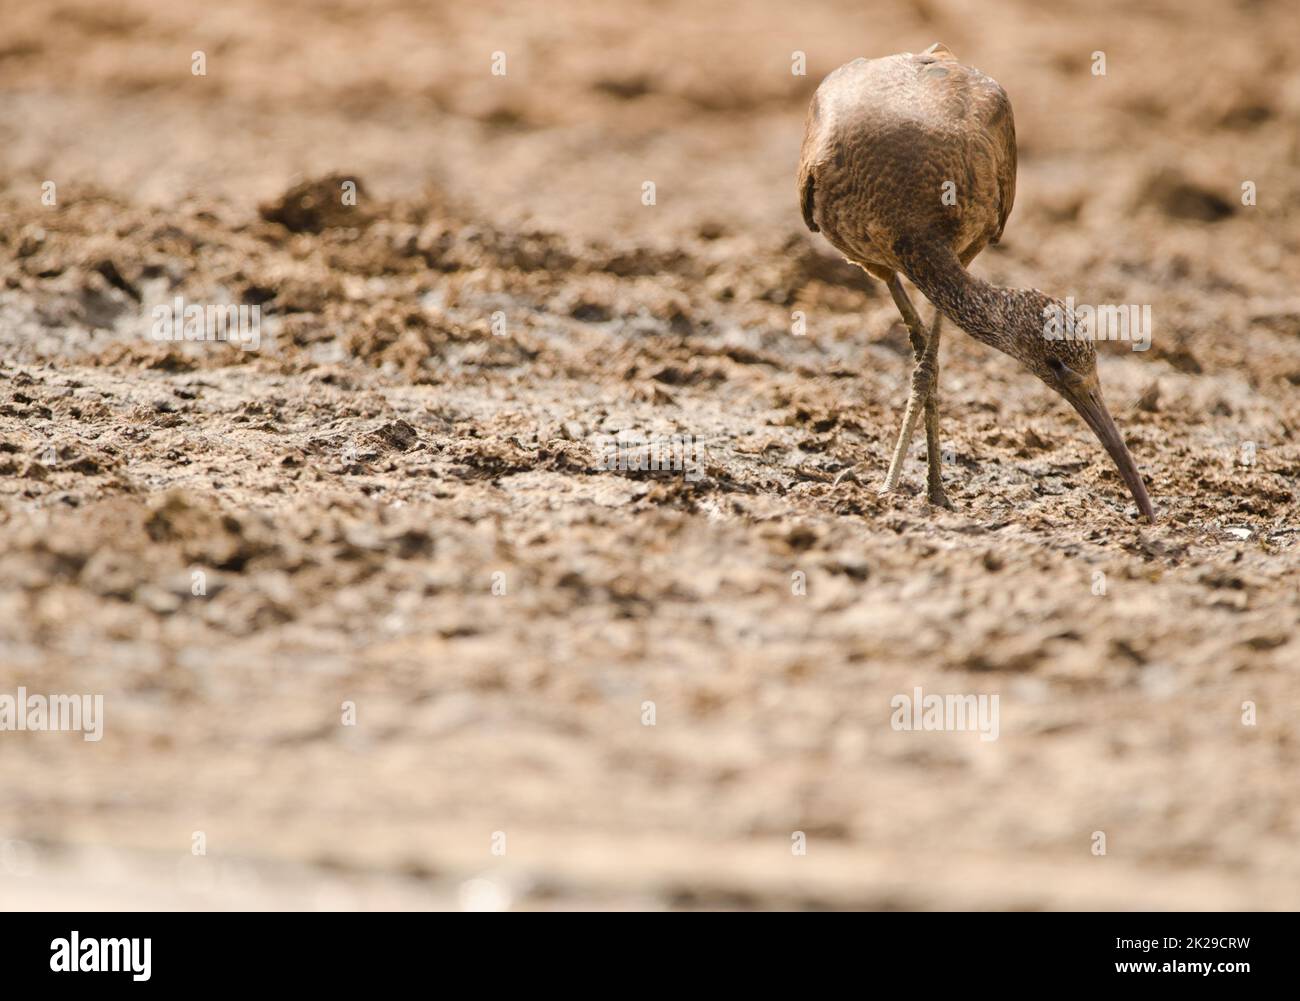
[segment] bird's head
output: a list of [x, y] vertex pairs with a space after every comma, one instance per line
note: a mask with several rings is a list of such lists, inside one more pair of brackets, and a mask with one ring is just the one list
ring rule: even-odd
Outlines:
[[1014, 355], [1039, 378], [1062, 397], [1076, 410], [1098, 438], [1112, 459], [1142, 514], [1150, 521], [1155, 521], [1155, 513], [1140, 473], [1104, 401], [1097, 371], [1097, 356], [1091, 331], [1082, 328], [1069, 308], [1063, 303], [1037, 293], [1043, 305], [1036, 318], [1020, 324]]

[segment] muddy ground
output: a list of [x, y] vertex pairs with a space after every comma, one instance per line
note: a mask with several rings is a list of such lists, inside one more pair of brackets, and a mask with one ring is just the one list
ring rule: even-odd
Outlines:
[[[1283, 908], [1300, 906], [1300, 506], [1300, 42], [1300, 16], [1290, 3], [1099, 3], [1053, 14], [1035, 3], [476, 4], [60, 0], [6, 11], [0, 64], [0, 691], [103, 694], [103, 740], [50, 732], [0, 732], [0, 907]], [[983, 278], [1092, 302], [1152, 305], [1151, 350], [1105, 344], [1101, 376], [1161, 515], [1148, 527], [1082, 422], [1014, 363], [953, 330], [944, 341], [942, 409], [949, 513], [924, 502], [924, 442], [914, 444], [902, 493], [877, 496], [908, 383], [908, 340], [887, 293], [802, 227], [793, 181], [805, 107], [818, 79], [849, 58], [919, 50], [938, 39], [1008, 88], [1020, 137], [1019, 195], [1002, 243], [974, 263]], [[258, 347], [155, 341], [152, 309], [174, 300], [259, 306]], [[895, 731], [890, 700], [915, 690], [999, 695], [1000, 734]], [[689, 436], [699, 460], [690, 471], [605, 470], [602, 435]]]

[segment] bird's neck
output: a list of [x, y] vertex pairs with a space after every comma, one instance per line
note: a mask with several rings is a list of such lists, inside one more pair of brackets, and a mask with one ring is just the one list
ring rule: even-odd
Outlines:
[[1008, 288], [991, 284], [969, 273], [949, 248], [912, 249], [904, 245], [895, 248], [911, 281], [945, 316], [975, 338], [1025, 363], [1027, 342], [1041, 335], [1044, 323], [1043, 308], [1053, 301], [1037, 290]]

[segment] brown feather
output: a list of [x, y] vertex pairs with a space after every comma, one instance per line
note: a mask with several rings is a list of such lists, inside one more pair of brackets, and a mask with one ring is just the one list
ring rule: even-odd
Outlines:
[[[841, 253], [870, 269], [902, 270], [890, 247], [898, 237], [940, 238], [965, 262], [1001, 235], [1014, 200], [1016, 163], [1014, 120], [1007, 94], [995, 81], [974, 69], [961, 65], [947, 48], [937, 44], [925, 53], [856, 60], [831, 73], [819, 87], [808, 113], [798, 175], [801, 206], [808, 228], [821, 232]], [[943, 203], [945, 189], [955, 192], [955, 204]]]

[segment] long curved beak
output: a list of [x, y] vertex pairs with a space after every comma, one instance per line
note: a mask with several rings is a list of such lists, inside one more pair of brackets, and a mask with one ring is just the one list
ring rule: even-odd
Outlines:
[[1155, 522], [1155, 513], [1140, 473], [1120, 433], [1103, 400], [1099, 387], [1093, 380], [1093, 385], [1080, 387], [1077, 392], [1063, 394], [1097, 436], [1112, 459], [1137, 504], [1139, 511], [1151, 522]]

